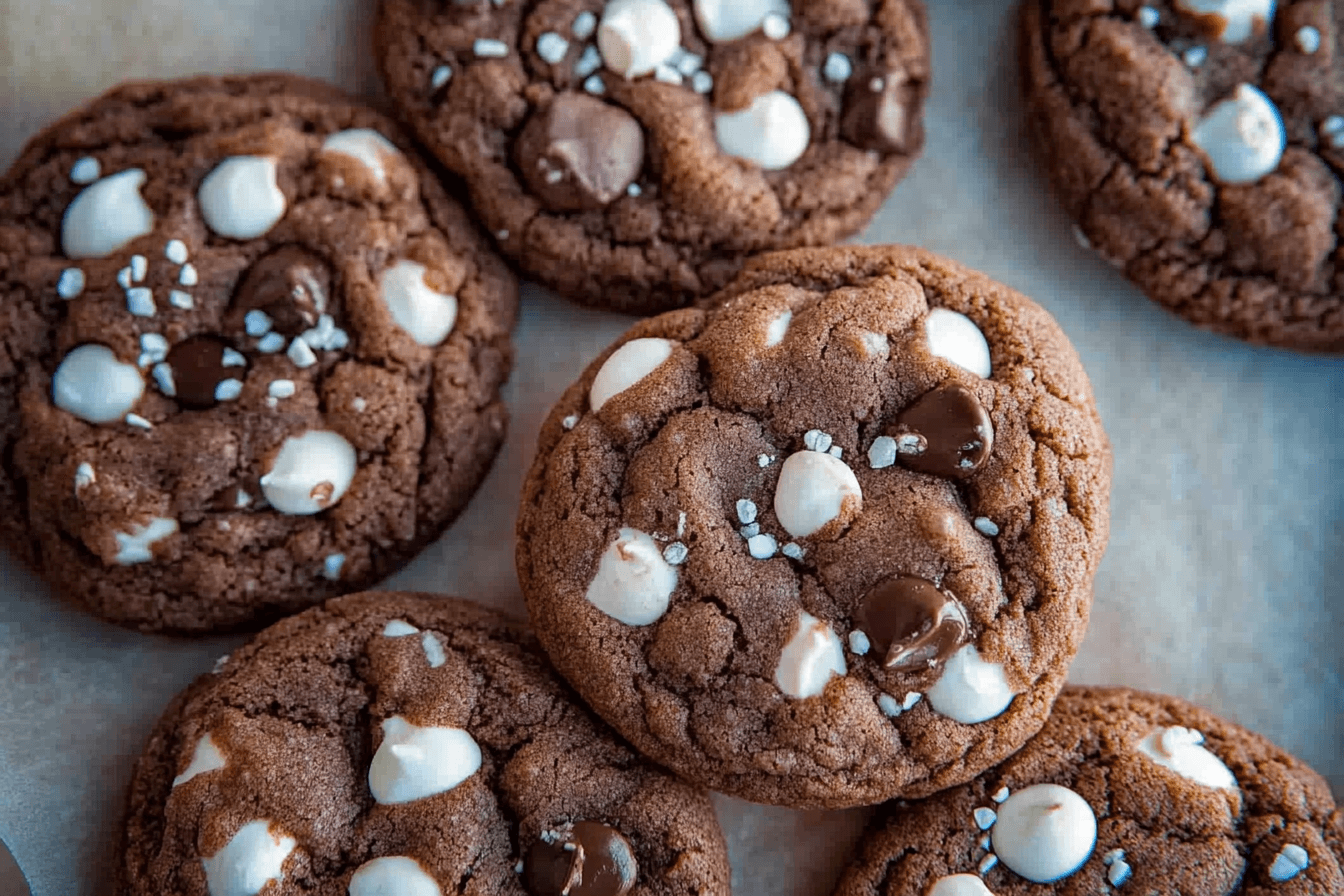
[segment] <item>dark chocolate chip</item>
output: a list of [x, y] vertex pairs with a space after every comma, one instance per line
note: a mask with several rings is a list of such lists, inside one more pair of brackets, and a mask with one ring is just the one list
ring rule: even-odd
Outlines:
[[644, 163], [645, 148], [643, 131], [638, 121], [626, 111], [586, 94], [562, 93], [527, 122], [517, 142], [517, 163], [534, 194], [551, 210], [566, 211], [602, 208], [619, 197], [639, 175]]
[[941, 666], [968, 638], [968, 624], [964, 609], [956, 598], [925, 579], [916, 577], [897, 577], [881, 582], [866, 594], [859, 609], [857, 621], [877, 654], [881, 655], [884, 668], [901, 672], [914, 672]]
[[903, 441], [918, 448], [917, 436], [923, 440], [923, 451], [898, 451], [897, 458], [904, 466], [917, 471], [950, 478], [966, 478], [981, 468], [990, 457], [993, 446], [993, 427], [989, 415], [971, 390], [959, 384], [949, 384], [931, 390], [900, 413], [890, 433], [900, 445]]
[[246, 380], [246, 366], [224, 366], [224, 354], [229, 345], [223, 339], [212, 336], [195, 336], [173, 346], [165, 359], [172, 371], [176, 398], [183, 406], [196, 409], [207, 409], [217, 405], [216, 390], [219, 384], [228, 379]]
[[842, 123], [842, 135], [849, 142], [863, 149], [887, 153], [914, 154], [923, 145], [923, 126], [922, 122], [923, 88], [901, 72], [871, 72], [867, 75], [851, 77], [847, 88]]
[[287, 336], [295, 336], [316, 325], [321, 314], [327, 311], [331, 277], [329, 266], [322, 258], [300, 247], [284, 246], [257, 260], [245, 274], [236, 290], [227, 323], [231, 329], [243, 330], [246, 312], [259, 309], [271, 319], [273, 329]]
[[563, 830], [550, 842], [539, 840], [531, 846], [524, 864], [524, 883], [531, 896], [624, 896], [634, 885], [639, 871], [630, 841], [617, 830], [607, 825], [589, 821], [580, 821]]

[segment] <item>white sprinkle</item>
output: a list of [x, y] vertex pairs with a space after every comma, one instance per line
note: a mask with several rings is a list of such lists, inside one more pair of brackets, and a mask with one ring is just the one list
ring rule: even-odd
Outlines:
[[56, 289], [59, 297], [65, 300], [70, 300], [80, 296], [85, 286], [85, 275], [81, 268], [68, 268], [63, 271], [58, 280]]
[[430, 79], [431, 88], [436, 91], [440, 89], [451, 80], [453, 73], [451, 67], [444, 65], [440, 65], [432, 71]]
[[248, 336], [259, 337], [271, 331], [273, 324], [272, 320], [265, 312], [254, 308], [246, 313], [244, 319], [245, 330]]
[[265, 402], [268, 408], [274, 408], [278, 407], [279, 400], [273, 396], [266, 396]]
[[656, 67], [654, 74], [656, 80], [660, 82], [675, 85], [681, 85], [683, 82], [683, 77], [677, 69], [669, 65], [664, 64]]
[[231, 531], [231, 525], [229, 521], [225, 520], [219, 520], [217, 523], [217, 528], [221, 531], [227, 532]]
[[522, 874], [524, 870], [524, 864], [522, 860], [520, 860], [514, 865], [514, 870], [516, 874]]
[[677, 536], [680, 537], [684, 534], [686, 528], [687, 516], [686, 512], [680, 510], [678, 517]]
[[225, 347], [222, 354], [222, 366], [226, 367], [241, 366], [246, 366], [246, 359], [242, 354], [231, 348]]
[[236, 491], [235, 506], [239, 508], [244, 508], [248, 506], [252, 503], [252, 498], [245, 490], [239, 489]]
[[116, 281], [123, 290], [127, 290], [131, 288], [132, 284], [132, 269], [128, 266], [119, 270], [116, 276]]
[[540, 832], [540, 838], [544, 843], [553, 844], [557, 842], [560, 838], [559, 833], [551, 829], [547, 829]]
[[1125, 851], [1120, 848], [1114, 848], [1106, 853], [1102, 859], [1104, 865], [1108, 866], [1119, 860], [1123, 859], [1125, 855]]
[[194, 306], [194, 301], [191, 295], [180, 290], [171, 290], [169, 294], [169, 301], [171, 305], [183, 310], [191, 310]]
[[152, 371], [152, 375], [161, 392], [170, 397], [176, 396], [175, 381], [171, 367], [166, 363], [159, 363], [154, 365]]
[[198, 284], [198, 274], [194, 265], [187, 263], [182, 266], [179, 277], [179, 284], [185, 286], [192, 287]]
[[979, 874], [984, 875], [994, 868], [998, 863], [997, 856], [991, 853], [985, 856], [978, 865]]
[[988, 537], [994, 537], [1000, 534], [1000, 529], [996, 524], [986, 517], [975, 517], [974, 524], [975, 529], [982, 534]]
[[605, 84], [599, 75], [593, 74], [583, 81], [583, 88], [591, 94], [599, 96], [605, 94]]
[[185, 243], [180, 240], [174, 239], [168, 242], [165, 247], [165, 256], [170, 262], [180, 265], [185, 264], [189, 256]]
[[230, 658], [230, 654], [227, 654], [218, 658], [213, 665], [212, 673], [217, 674], [221, 673], [227, 664]]
[[879, 708], [886, 716], [894, 718], [900, 715], [901, 711], [899, 703], [891, 695], [884, 693], [880, 693], [876, 701]]
[[572, 414], [565, 417], [562, 421], [562, 427], [566, 430], [571, 430], [576, 426], [580, 419], [578, 415]]
[[702, 69], [704, 60], [702, 56], [682, 50], [675, 58], [675, 66], [680, 73], [685, 77], [690, 77]]
[[1121, 886], [1128, 881], [1132, 873], [1130, 865], [1123, 860], [1118, 860], [1108, 868], [1107, 878], [1111, 885], [1117, 887]]
[[148, 430], [153, 428], [153, 425], [146, 419], [134, 413], [129, 413], [124, 417], [126, 424]]
[[977, 843], [982, 850], [990, 850], [992, 843], [992, 838], [990, 834], [983, 834]]
[[626, 191], [629, 196], [634, 197], [639, 197], [642, 193], [642, 189], [639, 184], [631, 182], [628, 186]]
[[922, 437], [916, 434], [902, 434], [896, 441], [898, 454], [914, 455], [921, 454], [926, 450], [926, 446]]
[[851, 631], [848, 637], [849, 646], [852, 653], [859, 656], [866, 655], [870, 649], [871, 645], [868, 637], [863, 631], [856, 629]]
[[74, 485], [76, 492], [96, 481], [96, 475], [92, 466], [88, 462], [83, 462], [78, 465], [75, 474], [74, 481]]
[[987, 807], [979, 807], [974, 810], [973, 814], [975, 822], [978, 828], [983, 831], [990, 829], [997, 820], [997, 814], [994, 810]]
[[902, 704], [902, 708], [907, 711], [913, 708], [921, 699], [923, 695], [919, 692], [910, 692], [906, 694]]
[[1330, 143], [1335, 149], [1344, 148], [1344, 116], [1338, 115], [1331, 115], [1324, 120], [1320, 126], [1320, 132]]
[[873, 469], [883, 469], [894, 465], [897, 455], [897, 445], [895, 440], [888, 436], [879, 436], [873, 443], [868, 452], [869, 465]]
[[756, 559], [767, 559], [774, 556], [777, 551], [777, 540], [769, 534], [759, 534], [748, 539], [747, 543], [750, 555]]
[[557, 64], [562, 61], [567, 54], [569, 47], [569, 42], [559, 34], [547, 31], [539, 36], [536, 43], [536, 49], [539, 56], [548, 63]]
[[351, 405], [352, 409], [357, 413], [363, 413], [367, 407], [367, 403], [365, 399], [357, 396], [352, 400]]
[[702, 70], [694, 73], [691, 79], [691, 85], [694, 92], [698, 94], [707, 94], [712, 90], [714, 82], [711, 74], [707, 71]]
[[499, 241], [505, 241], [509, 239], [510, 235], [510, 231], [507, 229], [501, 229], [496, 232], [496, 236]]
[[217, 401], [229, 401], [237, 399], [240, 395], [243, 389], [243, 383], [237, 379], [229, 378], [223, 380], [217, 384], [214, 395]]
[[421, 634], [422, 649], [431, 668], [438, 668], [444, 665], [446, 658], [442, 645], [434, 633], [426, 631]]
[[746, 525], [756, 521], [758, 513], [758, 508], [752, 501], [745, 499], [739, 499], [736, 503], [736, 510], [739, 521]]
[[813, 429], [805, 433], [803, 439], [804, 445], [806, 449], [813, 451], [825, 453], [831, 447], [832, 439], [830, 435], [820, 430]]
[[322, 575], [327, 579], [333, 581], [338, 580], [346, 558], [343, 553], [333, 553], [324, 559]]
[[316, 363], [316, 357], [306, 342], [299, 338], [295, 338], [290, 344], [287, 355], [293, 364], [300, 369], [304, 369]]
[[564, 172], [560, 170], [556, 169], [547, 172], [545, 179], [548, 184], [555, 184], [564, 179]]
[[1186, 65], [1192, 68], [1198, 68], [1207, 60], [1208, 52], [1207, 48], [1200, 46], [1194, 46], [1186, 50], [1182, 57]]
[[1283, 882], [1293, 879], [1310, 865], [1309, 855], [1304, 848], [1296, 844], [1286, 844], [1278, 853], [1269, 870], [1270, 877], [1276, 882]]
[[759, 454], [757, 460], [758, 466], [763, 468], [768, 466], [775, 461], [775, 457], [767, 454]]
[[508, 56], [508, 46], [503, 42], [497, 39], [479, 38], [473, 42], [473, 52], [479, 58], [502, 58]]
[[874, 77], [869, 83], [869, 88], [872, 93], [881, 93], [885, 87], [885, 82], [883, 78], [879, 77]]
[[1138, 21], [1144, 28], [1151, 29], [1157, 26], [1160, 21], [1160, 14], [1158, 10], [1149, 6], [1141, 6], [1137, 13], [1137, 17]]
[[1092, 244], [1080, 226], [1075, 224], [1072, 228], [1072, 233], [1077, 243], [1083, 248], [1088, 250], [1092, 250]]
[[793, 542], [788, 542], [781, 549], [781, 553], [787, 557], [796, 560], [801, 560], [804, 555], [804, 551], [800, 546]]
[[137, 254], [132, 256], [130, 266], [133, 282], [142, 282], [147, 274], [148, 265], [148, 261], [145, 256]]
[[284, 379], [278, 379], [271, 382], [268, 387], [268, 394], [272, 397], [279, 399], [283, 399], [293, 396], [296, 390], [296, 386], [292, 380]]
[[688, 548], [682, 542], [675, 542], [668, 545], [663, 552], [664, 559], [670, 564], [675, 566], [684, 562], [688, 555]]
[[585, 78], [600, 69], [603, 63], [600, 54], [596, 47], [589, 45], [583, 52], [575, 64], [574, 73], [577, 78]]
[[760, 525], [754, 522], [753, 523], [743, 526], [739, 529], [740, 536], [749, 539], [756, 536], [760, 533]]
[[833, 445], [828, 449], [827, 453], [838, 459], [842, 458], [843, 449], [839, 446]]
[[822, 71], [824, 78], [834, 83], [840, 83], [848, 80], [853, 72], [853, 66], [851, 60], [845, 55], [834, 51], [826, 58]]
[[127, 303], [128, 309], [134, 316], [150, 317], [154, 316], [156, 309], [151, 289], [143, 287], [136, 287], [127, 291]]
[[788, 19], [777, 13], [769, 13], [764, 18], [761, 25], [763, 32], [768, 39], [777, 41], [783, 39], [789, 35], [791, 28]]
[[1009, 787], [1003, 786], [990, 798], [996, 803], [1000, 804], [1006, 801], [1010, 794]]
[[276, 332], [271, 332], [262, 337], [258, 342], [257, 347], [262, 353], [271, 354], [278, 352], [284, 348], [285, 342], [284, 336]]
[[581, 40], [586, 39], [592, 35], [596, 29], [597, 21], [595, 14], [589, 11], [583, 11], [575, 19], [571, 28], [573, 35]]
[[1312, 26], [1304, 26], [1295, 33], [1295, 44], [1301, 52], [1308, 55], [1315, 54], [1321, 46], [1321, 35], [1319, 30]]
[[100, 177], [101, 171], [100, 164], [96, 158], [85, 156], [75, 162], [70, 171], [70, 178], [74, 183], [82, 185], [94, 182]]

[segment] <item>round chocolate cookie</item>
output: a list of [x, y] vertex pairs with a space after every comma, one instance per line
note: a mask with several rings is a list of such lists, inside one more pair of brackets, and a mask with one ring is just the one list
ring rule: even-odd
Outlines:
[[727, 851], [707, 794], [640, 759], [586, 711], [551, 670], [533, 637], [520, 623], [465, 601], [426, 595], [373, 593], [340, 598], [267, 629], [176, 698], [154, 730], [131, 784], [119, 872], [121, 896], [293, 896], [438, 896], [457, 893], [509, 896], [693, 896], [729, 892]]
[[921, 0], [539, 0], [379, 0], [375, 50], [388, 90], [425, 145], [467, 183], [477, 213], [505, 253], [536, 279], [575, 301], [621, 311], [650, 314], [688, 304], [726, 285], [753, 251], [835, 243], [864, 226], [924, 146], [922, 110], [931, 77], [927, 24]]
[[1023, 4], [1023, 88], [1051, 178], [1084, 243], [1102, 254], [1153, 299], [1202, 327], [1254, 342], [1321, 352], [1344, 352], [1344, 250], [1337, 245], [1344, 159], [1344, 31], [1344, 8], [1331, 0], [1154, 0], [1029, 0]]
[[277, 617], [379, 580], [440, 533], [468, 502], [502, 442], [507, 415], [499, 394], [512, 360], [509, 334], [517, 309], [517, 283], [392, 121], [326, 86], [286, 74], [122, 85], [50, 127], [30, 143], [0, 186], [0, 537], [57, 588], [107, 619], [147, 629], [202, 631]]
[[1111, 456], [1085, 374], [1067, 338], [1044, 310], [1016, 292], [939, 256], [905, 246], [791, 250], [750, 260], [714, 310], [679, 310], [637, 324], [566, 392], [543, 427], [519, 514], [517, 557], [520, 580], [541, 641], [558, 667], [593, 707], [644, 753], [698, 783], [758, 801], [805, 807], [838, 807], [930, 793], [965, 781], [1012, 753], [1043, 725], [1087, 625], [1093, 576], [1107, 538]]
[[1323, 777], [1261, 737], [1180, 699], [1115, 688], [1066, 688], [1044, 729], [1015, 756], [968, 784], [914, 804], [898, 802], [874, 825], [835, 896], [1076, 896], [1111, 893], [1150, 896], [1333, 896], [1344, 892], [1344, 817]]

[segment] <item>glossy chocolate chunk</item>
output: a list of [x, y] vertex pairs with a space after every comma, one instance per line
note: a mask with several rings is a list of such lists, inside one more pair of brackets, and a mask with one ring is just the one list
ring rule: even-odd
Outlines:
[[272, 327], [284, 335], [295, 336], [317, 324], [320, 315], [327, 311], [331, 282], [330, 268], [322, 258], [298, 246], [284, 246], [256, 261], [243, 277], [235, 293], [228, 323], [231, 329], [243, 330], [245, 314], [254, 310], [262, 311], [270, 318]]
[[914, 672], [942, 665], [968, 638], [968, 624], [964, 609], [956, 598], [925, 579], [916, 577], [898, 577], [883, 581], [868, 592], [860, 606], [857, 621], [886, 668], [893, 671]]
[[623, 896], [633, 887], [639, 870], [630, 842], [621, 832], [607, 825], [590, 821], [579, 821], [570, 828], [558, 832], [549, 842], [545, 839], [535, 842], [529, 851], [524, 864], [524, 881], [528, 892], [534, 896]]
[[922, 119], [923, 91], [919, 84], [908, 79], [904, 72], [874, 73], [851, 78], [846, 94], [842, 125], [842, 135], [849, 142], [861, 148], [886, 153], [913, 154], [923, 145], [923, 128]]
[[517, 164], [532, 190], [551, 210], [566, 211], [602, 208], [621, 196], [639, 175], [644, 163], [645, 146], [643, 131], [638, 121], [626, 111], [586, 94], [566, 93], [559, 95], [544, 109], [533, 116], [525, 126], [516, 144]]
[[989, 415], [971, 390], [957, 383], [937, 387], [903, 410], [896, 420], [890, 434], [900, 443], [903, 439], [918, 444], [914, 436], [922, 437], [924, 450], [915, 452], [900, 451], [897, 456], [900, 463], [915, 471], [956, 479], [968, 477], [981, 468], [991, 455], [993, 444], [993, 427]]
[[225, 365], [225, 354], [229, 347], [223, 339], [212, 336], [195, 336], [173, 346], [167, 355], [167, 362], [172, 371], [176, 398], [181, 405], [198, 410], [215, 406], [219, 400], [218, 393], [220, 384], [227, 380], [245, 381], [246, 365]]

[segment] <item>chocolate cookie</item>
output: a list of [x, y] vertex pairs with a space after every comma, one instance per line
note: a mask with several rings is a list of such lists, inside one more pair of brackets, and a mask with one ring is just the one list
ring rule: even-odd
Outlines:
[[927, 24], [922, 0], [587, 0], [543, 0], [533, 3], [480, 0], [379, 0], [375, 49], [388, 90], [425, 145], [468, 184], [476, 211], [508, 256], [536, 279], [575, 301], [621, 311], [649, 314], [687, 304], [724, 286], [739, 270], [748, 252], [834, 243], [863, 227], [923, 148], [922, 109], [931, 76]]
[[1182, 700], [1121, 689], [1069, 687], [1062, 693], [1044, 730], [1012, 758], [968, 784], [915, 804], [897, 803], [867, 836], [859, 856], [838, 885], [835, 896], [1040, 896], [1044, 894], [1140, 894], [1156, 896], [1330, 896], [1344, 892], [1344, 813], [1335, 805], [1325, 779], [1265, 739]]
[[499, 393], [511, 365], [509, 334], [517, 309], [517, 283], [392, 121], [330, 88], [286, 74], [123, 85], [36, 136], [0, 185], [0, 537], [57, 588], [107, 619], [148, 629], [200, 631], [268, 619], [368, 585], [411, 557], [457, 515], [485, 474], [503, 438], [507, 415]]
[[930, 252], [902, 247], [791, 250], [750, 260], [715, 310], [674, 311], [636, 325], [566, 392], [544, 426], [519, 513], [517, 557], [520, 580], [543, 647], [594, 709], [646, 754], [698, 783], [764, 803], [835, 807], [927, 794], [967, 780], [1014, 751], [1042, 726], [1086, 628], [1094, 573], [1107, 538], [1111, 456], [1084, 372], [1068, 340], [1045, 311], [1018, 293]]
[[727, 852], [707, 795], [640, 759], [576, 702], [521, 624], [465, 601], [424, 595], [377, 593], [340, 598], [269, 628], [177, 697], [158, 724], [132, 778], [119, 873], [122, 896], [244, 896], [310, 893], [322, 896], [432, 896], [464, 892], [509, 896], [686, 896], [729, 892]]
[[1097, 250], [1153, 299], [1200, 326], [1246, 340], [1312, 351], [1344, 352], [1344, 258], [1337, 239], [1344, 157], [1344, 47], [1340, 44], [1344, 9], [1329, 0], [1153, 0], [1029, 0], [1023, 4], [1023, 87], [1050, 175], [1083, 243]]

